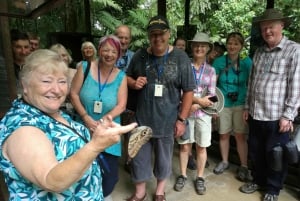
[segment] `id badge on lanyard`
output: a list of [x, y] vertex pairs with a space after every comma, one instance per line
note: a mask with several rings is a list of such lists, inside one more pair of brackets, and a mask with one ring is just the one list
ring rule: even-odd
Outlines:
[[94, 113], [98, 113], [98, 114], [102, 113], [102, 107], [103, 103], [100, 101], [94, 101], [94, 111], [93, 109]]
[[163, 74], [164, 70], [164, 66], [167, 62], [168, 58], [168, 53], [169, 47], [168, 47], [165, 54], [164, 53], [163, 60], [163, 64], [159, 65], [157, 63], [156, 58], [155, 61], [156, 67], [158, 79], [156, 82], [154, 90], [154, 96], [157, 97], [162, 97], [163, 95], [163, 90], [164, 86], [163, 84], [159, 84], [161, 83], [160, 80]]
[[161, 84], [155, 84], [154, 96], [157, 97], [162, 97], [163, 95], [163, 85]]

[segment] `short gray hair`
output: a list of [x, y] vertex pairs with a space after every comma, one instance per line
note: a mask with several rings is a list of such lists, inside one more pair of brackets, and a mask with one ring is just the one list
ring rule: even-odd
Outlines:
[[62, 72], [68, 79], [69, 81], [68, 74], [68, 67], [59, 54], [53, 51], [46, 49], [40, 49], [33, 52], [28, 56], [26, 57], [24, 66], [20, 72], [19, 76], [22, 83], [27, 83], [30, 81], [32, 73], [37, 71], [46, 74], [58, 72]]
[[71, 56], [67, 50], [62, 44], [58, 43], [53, 45], [49, 48], [49, 49], [58, 53], [59, 55], [62, 51], [63, 52], [67, 55], [68, 59], [68, 64], [71, 64], [73, 60]]

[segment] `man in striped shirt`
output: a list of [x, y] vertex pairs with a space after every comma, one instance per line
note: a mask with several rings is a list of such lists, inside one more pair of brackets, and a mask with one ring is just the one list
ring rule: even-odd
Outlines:
[[[244, 120], [248, 122], [249, 126], [249, 155], [253, 165], [253, 182], [247, 183], [240, 187], [240, 191], [244, 193], [252, 193], [263, 188], [266, 192], [263, 201], [277, 201], [279, 193], [282, 188], [284, 180], [287, 174], [288, 166], [287, 160], [282, 160], [274, 158], [274, 147], [279, 146], [283, 147], [289, 140], [289, 134], [293, 128], [292, 122], [296, 116], [299, 105], [300, 91], [300, 45], [283, 35], [283, 28], [289, 26], [289, 19], [285, 17], [277, 9], [268, 9], [260, 16], [254, 22], [260, 29], [262, 37], [264, 41], [264, 45], [256, 50], [253, 60], [253, 67], [250, 75], [244, 115]], [[275, 169], [273, 164], [279, 161], [280, 169]]]

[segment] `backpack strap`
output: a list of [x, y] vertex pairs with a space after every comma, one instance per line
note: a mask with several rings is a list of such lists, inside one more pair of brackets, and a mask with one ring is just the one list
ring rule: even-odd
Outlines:
[[88, 63], [87, 64], [87, 68], [85, 69], [84, 74], [83, 83], [84, 83], [90, 70], [90, 65], [91, 65], [90, 61], [84, 61], [84, 64]]

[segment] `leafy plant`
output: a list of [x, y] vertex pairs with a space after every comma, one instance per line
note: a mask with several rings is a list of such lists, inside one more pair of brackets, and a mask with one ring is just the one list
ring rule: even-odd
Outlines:
[[[247, 39], [251, 34], [252, 19], [263, 11], [268, 0], [242, 0], [238, 1], [234, 0], [190, 0], [189, 24], [196, 27], [196, 31], [203, 31], [209, 33], [213, 41], [224, 41], [228, 33], [232, 31], [240, 31]], [[115, 27], [121, 24], [126, 24], [131, 27], [133, 39], [131, 49], [135, 50], [148, 44], [146, 28], [149, 18], [157, 14], [157, 1], [151, 0], [90, 0], [91, 32], [95, 37], [99, 37], [109, 34], [114, 33]], [[11, 28], [17, 28], [24, 31], [36, 32], [41, 38], [42, 43], [47, 40], [46, 36], [48, 32], [62, 32], [73, 29], [77, 32], [84, 32], [85, 30], [83, 25], [84, 11], [82, 0], [65, 0], [76, 8], [71, 12], [77, 12], [71, 16], [77, 17], [76, 26], [71, 29], [69, 28], [70, 24], [66, 23], [66, 13], [70, 11], [63, 6], [53, 10], [47, 14], [33, 20], [17, 19], [11, 17], [10, 21]], [[300, 41], [300, 35], [297, 34], [300, 27], [300, 2], [297, 0], [277, 0], [275, 3], [275, 8], [279, 8], [283, 11], [284, 15], [291, 17], [292, 25], [286, 29], [285, 35], [294, 40]], [[186, 0], [169, 0], [167, 3], [167, 17], [169, 21], [171, 29], [171, 41], [173, 41], [177, 35], [179, 26], [184, 26], [184, 21], [185, 13], [184, 7]], [[194, 34], [191, 28], [190, 33]]]

